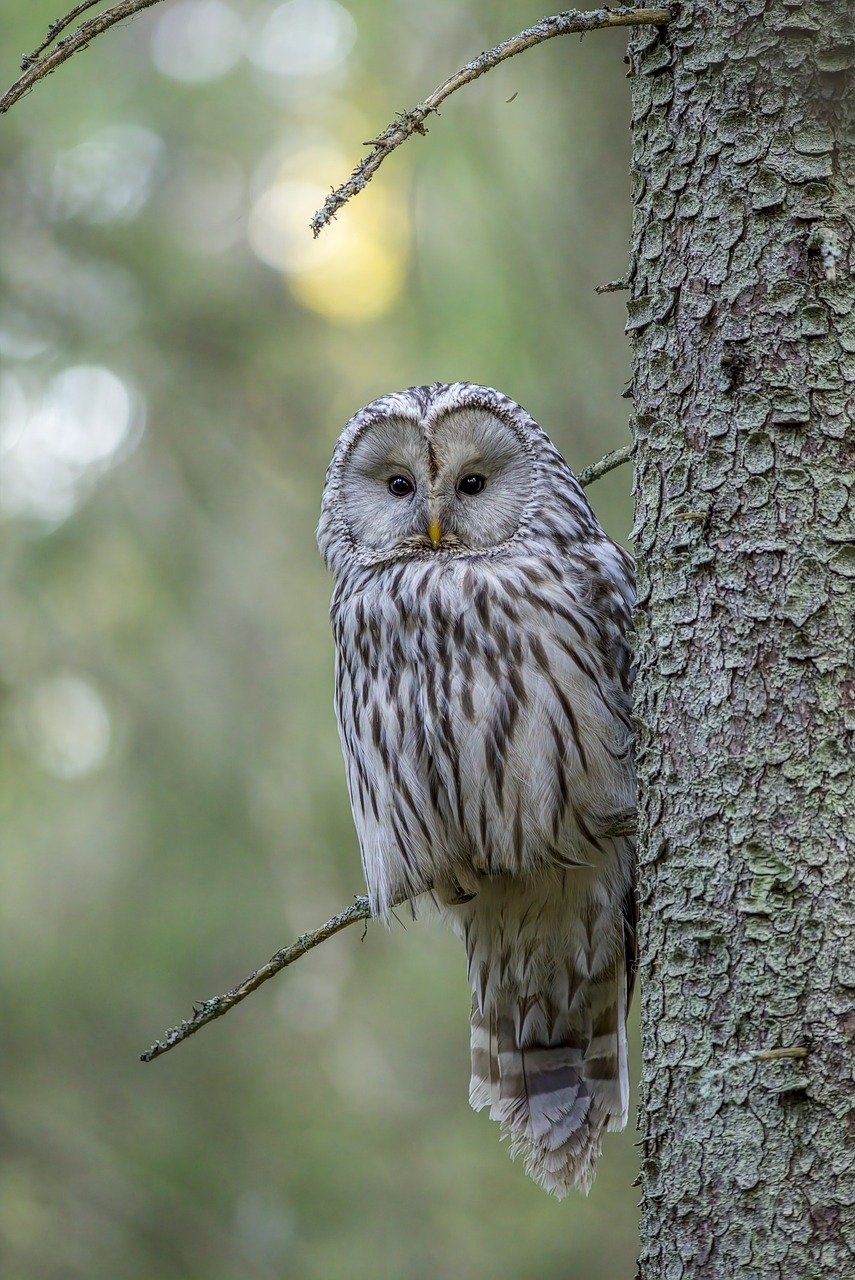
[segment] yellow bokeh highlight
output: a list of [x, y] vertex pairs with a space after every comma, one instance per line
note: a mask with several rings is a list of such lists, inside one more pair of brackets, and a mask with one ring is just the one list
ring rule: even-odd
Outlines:
[[291, 295], [305, 308], [334, 321], [353, 324], [378, 317], [392, 308], [404, 290], [410, 254], [411, 234], [406, 195], [401, 179], [367, 189], [341, 211], [336, 220], [324, 229], [317, 240], [313, 240], [308, 221], [327, 195], [331, 175], [337, 177], [346, 163], [336, 147], [316, 147], [291, 154], [256, 199], [250, 215], [248, 231], [250, 243], [257, 256], [282, 272]]
[[385, 210], [374, 207], [365, 217], [358, 215], [321, 233], [335, 237], [335, 251], [323, 261], [288, 276], [289, 288], [296, 299], [311, 310], [333, 319], [354, 322], [379, 316], [389, 310], [403, 292], [409, 255], [407, 239]]

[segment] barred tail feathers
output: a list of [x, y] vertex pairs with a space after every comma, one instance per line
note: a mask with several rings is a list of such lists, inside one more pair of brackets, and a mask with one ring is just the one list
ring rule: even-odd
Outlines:
[[476, 1111], [489, 1106], [491, 1117], [501, 1123], [503, 1137], [509, 1138], [511, 1158], [522, 1156], [527, 1174], [543, 1188], [562, 1199], [575, 1186], [587, 1193], [592, 1184], [605, 1130], [623, 1129], [628, 1114], [628, 1080], [626, 1034], [626, 976], [622, 956], [601, 976], [577, 986], [568, 1005], [557, 1007], [554, 990], [545, 995], [493, 992], [491, 1004], [481, 1008], [476, 992], [471, 1015], [472, 1072], [469, 1101]]

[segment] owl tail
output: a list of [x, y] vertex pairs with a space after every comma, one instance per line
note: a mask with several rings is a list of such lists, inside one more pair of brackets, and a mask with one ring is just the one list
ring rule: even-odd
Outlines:
[[472, 1073], [469, 1102], [477, 1111], [489, 1105], [491, 1118], [500, 1121], [503, 1138], [509, 1138], [511, 1157], [523, 1156], [526, 1173], [547, 1191], [562, 1199], [575, 1186], [587, 1193], [593, 1182], [604, 1131], [624, 1128], [628, 1111], [628, 1075], [626, 1033], [627, 988], [624, 962], [621, 956], [597, 980], [587, 979], [581, 984], [565, 983], [563, 992], [554, 989], [545, 995], [495, 992], [491, 1003], [482, 1009], [475, 994], [471, 1018]]

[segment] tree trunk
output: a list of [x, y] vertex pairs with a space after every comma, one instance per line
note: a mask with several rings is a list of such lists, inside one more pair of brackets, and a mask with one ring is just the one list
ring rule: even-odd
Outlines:
[[851, 1276], [855, 1243], [852, 1048], [855, 1030], [851, 845], [855, 806], [851, 783], [855, 697], [851, 655], [855, 553], [851, 508], [855, 387], [855, 86], [852, 0], [700, 0], [680, 5], [666, 32], [641, 27], [632, 37], [634, 216], [629, 324], [635, 350], [636, 458], [636, 546], [639, 564], [638, 679], [643, 1057], [642, 1280]]

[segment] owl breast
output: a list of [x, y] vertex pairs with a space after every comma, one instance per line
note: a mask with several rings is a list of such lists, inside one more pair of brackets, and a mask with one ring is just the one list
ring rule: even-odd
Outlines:
[[384, 913], [395, 903], [429, 889], [459, 888], [476, 893], [480, 876], [535, 875], [544, 868], [595, 867], [609, 873], [615, 842], [602, 838], [609, 816], [634, 804], [629, 693], [629, 659], [624, 636], [628, 618], [624, 565], [609, 562], [618, 551], [605, 539], [602, 544], [581, 546], [573, 557], [558, 558], [537, 547], [485, 556], [436, 556], [352, 572], [339, 584], [331, 606], [337, 653], [336, 707], [351, 800], [373, 912]]

